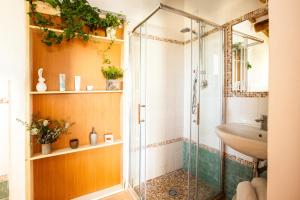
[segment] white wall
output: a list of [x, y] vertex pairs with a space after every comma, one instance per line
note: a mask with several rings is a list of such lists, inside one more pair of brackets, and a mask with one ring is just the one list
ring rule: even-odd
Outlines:
[[15, 200], [21, 200], [25, 199], [25, 133], [24, 128], [21, 124], [16, 122], [16, 118], [25, 119], [25, 76], [26, 62], [25, 63], [26, 54], [25, 9], [25, 1], [13, 0], [8, 1], [3, 1], [0, 10], [0, 22], [2, 29], [0, 33], [0, 79], [11, 80], [11, 133], [10, 137], [11, 141], [10, 146], [9, 182], [10, 195], [10, 199]]
[[[0, 104], [0, 145], [1, 149], [0, 154], [0, 176], [3, 175], [7, 175], [9, 170], [9, 144], [10, 142], [9, 137], [10, 112], [10, 108], [8, 103], [4, 103], [6, 104]], [[10, 100], [9, 99], [9, 81], [0, 79], [0, 99]]]
[[[221, 124], [222, 114], [222, 110], [221, 106], [222, 102], [221, 96], [222, 97], [221, 89], [222, 85], [222, 73], [223, 59], [221, 55], [222, 49], [221, 37], [220, 33], [215, 33], [205, 38], [205, 55], [204, 57], [206, 69], [206, 79], [208, 82], [207, 88], [200, 90], [200, 100], [197, 95], [197, 102], [200, 102], [200, 131], [199, 137], [200, 143], [218, 149], [220, 148], [219, 143], [219, 139], [215, 132], [215, 127]], [[191, 88], [191, 45], [189, 44], [185, 46], [185, 95], [184, 93], [185, 101], [185, 112], [184, 110], [185, 117], [184, 130], [185, 138], [189, 138], [190, 130], [190, 120]], [[193, 52], [192, 65], [194, 71], [199, 65], [199, 56], [198, 40], [193, 43]], [[192, 141], [197, 142], [198, 133], [198, 129], [197, 125], [193, 121], [192, 126]], [[196, 120], [196, 114], [193, 114], [193, 120]], [[199, 79], [198, 82], [202, 80], [202, 78]]]
[[300, 40], [299, 36], [300, 32], [299, 22], [300, 14], [299, 10], [300, 4], [300, 0], [288, 0], [284, 1], [278, 0], [272, 0], [270, 3], [270, 98], [269, 111], [270, 109], [268, 152], [268, 200], [293, 200], [300, 199], [300, 194], [299, 190], [300, 186], [300, 147], [299, 143], [300, 139], [300, 128], [299, 124], [300, 114], [300, 70], [299, 66], [300, 60], [299, 52]]
[[[148, 40], [146, 44], [146, 59], [144, 63], [146, 67], [146, 71], [147, 75], [146, 80], [146, 99], [147, 103], [146, 128], [147, 145], [166, 141], [183, 137], [183, 104], [184, 82], [184, 49], [183, 45], [175, 44], [169, 42], [165, 42], [153, 40]], [[182, 142], [176, 142], [158, 147], [148, 148], [147, 151], [147, 179], [153, 178], [181, 168], [182, 168]], [[169, 29], [154, 27], [148, 24], [147, 29], [147, 34], [154, 35], [165, 36], [169, 37], [173, 34], [168, 34]]]
[[[257, 119], [261, 118], [261, 115], [267, 115], [268, 113], [268, 99], [267, 97], [263, 98], [257, 98], [235, 97], [230, 97], [228, 98], [227, 99], [227, 106], [226, 115], [227, 123], [241, 123], [253, 126], [260, 127], [260, 123], [255, 122], [255, 119]], [[253, 159], [247, 156], [235, 151], [232, 149], [228, 147], [226, 147], [226, 152], [230, 153], [231, 155], [235, 155], [238, 157], [243, 158], [249, 161], [252, 161]]]

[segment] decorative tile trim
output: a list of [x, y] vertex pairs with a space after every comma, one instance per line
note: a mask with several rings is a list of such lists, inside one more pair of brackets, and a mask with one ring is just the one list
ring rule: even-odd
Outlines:
[[[217, 154], [220, 154], [220, 150], [214, 148], [204, 144], [199, 144], [199, 148], [201, 148], [207, 150], [209, 152]], [[197, 142], [195, 141], [191, 140], [191, 144], [196, 145], [197, 145]], [[184, 138], [184, 141], [188, 143], [189, 141], [190, 143], [190, 139], [186, 138]]]
[[3, 182], [8, 180], [8, 175], [0, 175], [0, 182]]
[[133, 33], [133, 36], [140, 37], [140, 34], [143, 38], [159, 41], [166, 42], [175, 44], [179, 45], [183, 45], [186, 43], [183, 41], [181, 41], [173, 39], [165, 38], [157, 36], [145, 34], [135, 33]]
[[242, 165], [253, 168], [254, 164], [253, 162], [249, 161], [246, 160], [235, 156], [236, 155], [231, 155], [225, 152], [224, 155], [225, 153], [225, 158], [229, 159], [230, 160], [234, 161]]
[[[252, 167], [253, 167], [253, 162], [249, 161], [246, 160], [238, 157], [234, 155], [229, 154], [225, 152], [224, 153], [225, 158], [229, 159], [238, 163], [245, 166]], [[212, 153], [219, 154], [220, 154], [220, 150], [214, 148], [204, 144], [199, 144], [199, 148], [202, 148]], [[184, 138], [184, 140], [185, 142], [189, 142], [190, 140], [186, 138]], [[195, 145], [197, 144], [197, 142], [193, 141], [190, 142]]]
[[167, 140], [157, 143], [148, 144], [146, 147], [147, 148], [154, 148], [170, 144], [178, 142], [183, 141], [183, 137], [179, 137], [181, 138], [170, 139], [172, 140]]
[[268, 96], [268, 92], [247, 92], [233, 91], [232, 88], [232, 26], [242, 22], [250, 19], [255, 18], [269, 14], [268, 13], [268, 5], [267, 5], [263, 7], [246, 14], [227, 23], [223, 25], [224, 29], [224, 38], [225, 46], [224, 50], [225, 62], [225, 78], [224, 82], [225, 88], [225, 97], [266, 97]]

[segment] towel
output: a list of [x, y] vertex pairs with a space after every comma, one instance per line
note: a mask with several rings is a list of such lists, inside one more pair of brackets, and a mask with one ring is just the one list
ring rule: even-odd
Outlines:
[[262, 178], [253, 178], [251, 182], [251, 185], [255, 188], [258, 199], [259, 200], [267, 200], [267, 183], [266, 179]]
[[243, 181], [245, 182], [240, 182], [237, 187], [236, 198], [236, 200], [258, 200], [255, 189], [249, 181]]

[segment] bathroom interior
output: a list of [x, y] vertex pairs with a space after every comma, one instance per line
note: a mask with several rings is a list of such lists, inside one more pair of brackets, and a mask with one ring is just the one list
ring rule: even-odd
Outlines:
[[[39, 22], [37, 17], [27, 16], [27, 53], [25, 117], [17, 117], [17, 125], [24, 132], [26, 168], [26, 199], [48, 200], [127, 199], [156, 200], [164, 199], [201, 200], [225, 199], [242, 200], [246, 199], [261, 200], [266, 199], [267, 185], [267, 155], [269, 56], [269, 25], [268, 2], [263, 0], [252, 0], [251, 3], [239, 0], [231, 4], [225, 1], [209, 4], [207, 0], [197, 1], [154, 1], [134, 12], [128, 8], [138, 2], [130, 2], [115, 6], [107, 1], [90, 0], [88, 3], [101, 9], [101, 17], [108, 18], [107, 13], [117, 16], [120, 23], [113, 33], [98, 27], [87, 34], [79, 32], [74, 32], [74, 38], [65, 38], [66, 30], [61, 28], [61, 12], [65, 12], [47, 1], [27, 1], [26, 13], [41, 13], [55, 21], [55, 25]], [[14, 199], [14, 194], [10, 188], [9, 152], [10, 132], [9, 122], [4, 121], [0, 127], [8, 133], [0, 138], [0, 144], [7, 150], [1, 152], [0, 185], [0, 199]], [[53, 140], [50, 145], [32, 133], [42, 119], [41, 126], [48, 127], [48, 123], [63, 123], [63, 128], [67, 134]], [[1, 118], [11, 119], [10, 93], [14, 83], [1, 80], [0, 100]], [[108, 78], [105, 69], [112, 69], [123, 73], [116, 78]], [[229, 13], [230, 8], [236, 12]]]

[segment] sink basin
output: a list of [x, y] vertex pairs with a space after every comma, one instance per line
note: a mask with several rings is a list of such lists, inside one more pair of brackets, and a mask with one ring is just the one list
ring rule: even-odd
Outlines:
[[216, 128], [216, 131], [218, 135], [224, 143], [237, 151], [249, 156], [260, 159], [267, 159], [267, 132], [260, 129], [259, 128], [237, 123], [231, 123], [227, 124], [221, 125]]

